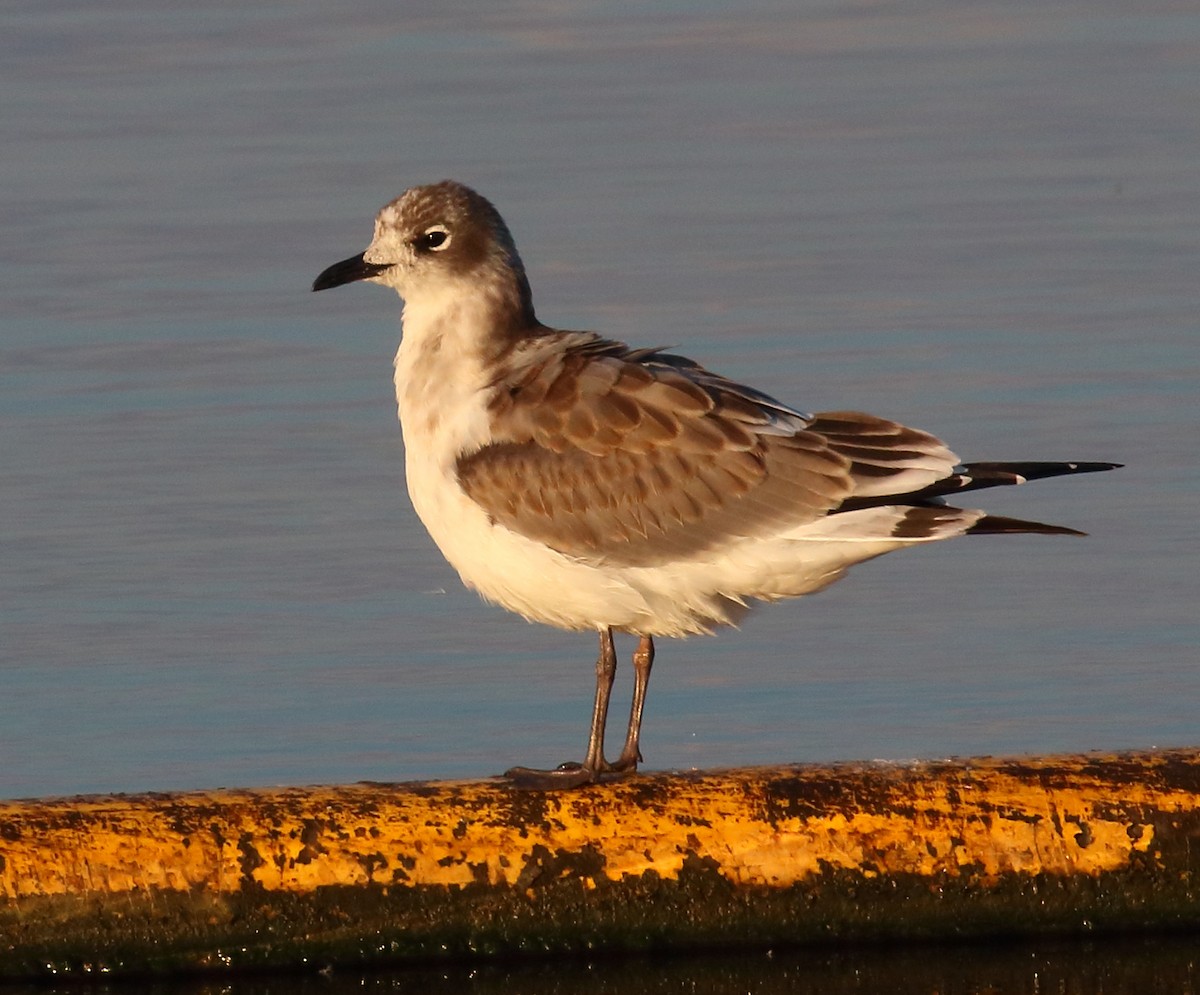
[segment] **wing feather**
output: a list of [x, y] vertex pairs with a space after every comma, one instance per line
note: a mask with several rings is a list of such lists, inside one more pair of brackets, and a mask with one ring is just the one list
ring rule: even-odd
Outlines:
[[458, 478], [465, 492], [499, 524], [583, 561], [647, 567], [681, 557], [694, 557], [738, 538], [769, 537], [850, 508], [886, 503], [888, 495], [908, 495], [952, 476], [957, 459], [938, 439], [924, 432], [855, 411], [805, 415], [755, 390], [722, 377], [685, 358], [653, 350], [634, 350], [587, 333], [559, 333], [538, 336], [514, 348], [492, 385], [488, 409], [493, 442], [458, 459]]
[[803, 430], [808, 417], [685, 360], [652, 350], [633, 351], [591, 336], [564, 333], [556, 342], [533, 340], [525, 350], [514, 350], [507, 367], [493, 385], [489, 409], [494, 442], [459, 459], [458, 478], [465, 491], [495, 521], [572, 556], [588, 560], [641, 566], [697, 554], [740, 536], [762, 536], [821, 518], [852, 492], [848, 459], [832, 450], [820, 436]]
[[855, 480], [854, 498], [862, 498], [906, 494], [930, 485], [952, 474], [958, 463], [958, 457], [938, 439], [929, 433], [861, 412], [840, 411], [816, 414], [809, 427], [811, 431], [821, 434], [832, 449], [851, 460], [851, 473]]

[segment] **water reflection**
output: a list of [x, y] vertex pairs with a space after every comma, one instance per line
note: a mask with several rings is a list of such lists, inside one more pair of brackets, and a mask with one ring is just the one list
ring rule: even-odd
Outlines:
[[[1106, 995], [1191, 995], [1199, 990], [1200, 943], [1194, 935], [1133, 940], [1100, 938], [1084, 942], [964, 944], [749, 952], [740, 954], [680, 954], [604, 960], [456, 966], [363, 973], [345, 969], [304, 976], [270, 976], [140, 984], [136, 990], [157, 995], [333, 995], [380, 992], [419, 992], [423, 995], [609, 995], [664, 995], [681, 992], [716, 995], [794, 993], [893, 993], [897, 995], [979, 995], [1026, 995], [1102, 993]], [[51, 986], [0, 988], [0, 995], [50, 995], [79, 989]], [[113, 984], [88, 989], [96, 994], [129, 992], [131, 987]]]

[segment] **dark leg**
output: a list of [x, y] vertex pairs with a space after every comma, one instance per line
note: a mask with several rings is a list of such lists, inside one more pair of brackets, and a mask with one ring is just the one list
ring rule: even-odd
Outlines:
[[612, 769], [604, 759], [604, 737], [610, 698], [616, 670], [616, 658], [611, 629], [603, 629], [599, 636], [599, 654], [596, 665], [596, 686], [587, 753], [584, 763], [565, 763], [553, 770], [542, 770], [520, 767], [511, 768], [504, 774], [520, 787], [544, 789], [569, 788], [596, 781], [602, 772]]
[[640, 749], [640, 733], [647, 689], [654, 658], [654, 643], [650, 636], [642, 636], [633, 657], [633, 664], [635, 672], [635, 684], [626, 739], [620, 756], [610, 768], [615, 771], [632, 772], [642, 760]]

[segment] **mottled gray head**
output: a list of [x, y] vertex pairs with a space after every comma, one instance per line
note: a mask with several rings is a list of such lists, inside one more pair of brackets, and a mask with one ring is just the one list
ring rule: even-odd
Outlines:
[[438, 183], [411, 188], [378, 212], [373, 240], [365, 252], [330, 266], [317, 277], [312, 289], [316, 292], [362, 279], [392, 287], [408, 302], [423, 295], [483, 291], [532, 321], [532, 305], [524, 269], [510, 233], [498, 211], [488, 200], [459, 182], [446, 180]]

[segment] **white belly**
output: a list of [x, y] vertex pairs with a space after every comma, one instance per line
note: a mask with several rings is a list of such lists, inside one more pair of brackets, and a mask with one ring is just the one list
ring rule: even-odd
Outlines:
[[423, 336], [406, 334], [396, 358], [396, 392], [405, 442], [407, 487], [415, 509], [436, 544], [467, 585], [487, 599], [530, 620], [572, 630], [612, 628], [641, 634], [672, 636], [709, 632], [716, 626], [737, 622], [749, 609], [752, 598], [770, 600], [817, 591], [838, 578], [848, 566], [907, 544], [890, 537], [889, 509], [869, 509], [815, 522], [789, 535], [756, 541], [744, 540], [694, 559], [650, 567], [633, 567], [580, 562], [492, 522], [481, 507], [464, 494], [457, 477], [457, 460], [490, 441], [490, 418], [484, 406], [489, 378], [484, 365], [471, 353], [460, 312], [453, 322], [426, 328]]
[[904, 545], [894, 541], [829, 542], [820, 540], [782, 539], [769, 543], [748, 543], [698, 560], [677, 562], [655, 567], [598, 566], [577, 561], [489, 521], [485, 513], [461, 489], [452, 468], [409, 450], [406, 471], [412, 504], [440, 550], [467, 586], [488, 600], [533, 621], [571, 630], [607, 628], [655, 636], [680, 636], [710, 632], [717, 626], [736, 623], [750, 609], [750, 599], [772, 600], [818, 591], [841, 576], [848, 566]]
[[626, 628], [647, 614], [643, 599], [629, 586], [491, 522], [483, 510], [462, 492], [457, 476], [457, 459], [489, 441], [490, 425], [484, 402], [488, 374], [469, 352], [470, 335], [456, 335], [464, 320], [460, 313], [452, 321], [414, 334], [406, 314], [406, 334], [396, 357], [396, 393], [406, 452], [406, 479], [413, 506], [435, 543], [466, 585], [492, 601], [531, 620], [567, 629]]

